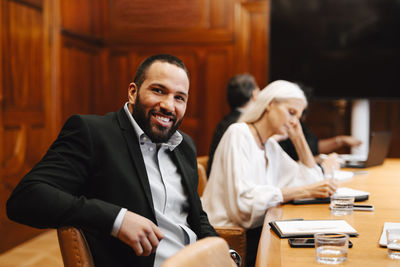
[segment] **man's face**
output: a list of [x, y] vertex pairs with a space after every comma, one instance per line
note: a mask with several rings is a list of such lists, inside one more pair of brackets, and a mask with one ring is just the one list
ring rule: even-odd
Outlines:
[[129, 108], [137, 123], [150, 138], [153, 142], [158, 143], [166, 142], [173, 135], [180, 125], [183, 119], [185, 112], [188, 98], [189, 88], [189, 82], [188, 77], [185, 71], [177, 66], [170, 63], [155, 61], [148, 69], [140, 89], [133, 83], [130, 84], [128, 93], [129, 99]]

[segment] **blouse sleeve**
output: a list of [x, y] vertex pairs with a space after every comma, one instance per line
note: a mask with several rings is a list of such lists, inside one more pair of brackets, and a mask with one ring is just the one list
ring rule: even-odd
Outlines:
[[237, 224], [242, 226], [248, 229], [262, 225], [267, 208], [278, 205], [283, 199], [280, 189], [271, 183], [268, 178], [268, 171], [266, 167], [264, 152], [256, 146], [252, 136], [249, 133], [246, 125], [242, 123], [241, 127], [235, 126], [228, 130], [222, 139], [220, 144], [217, 149], [215, 160], [215, 168], [214, 163], [210, 178], [222, 179], [226, 180], [219, 186], [225, 186], [225, 196], [223, 205], [230, 219]]
[[314, 183], [323, 180], [323, 174], [321, 168], [316, 164], [313, 168], [308, 167], [300, 162], [295, 161], [285, 152], [275, 140], [271, 138], [267, 143], [267, 150], [270, 158], [276, 158], [275, 162], [277, 163], [279, 158], [279, 168], [278, 172], [276, 176], [280, 178], [277, 181], [277, 185], [279, 188], [290, 187], [302, 186]]

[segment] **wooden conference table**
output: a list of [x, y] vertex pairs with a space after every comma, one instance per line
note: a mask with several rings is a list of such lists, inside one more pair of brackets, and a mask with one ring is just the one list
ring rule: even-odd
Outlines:
[[375, 206], [375, 211], [354, 211], [352, 215], [338, 216], [332, 216], [328, 204], [318, 204], [298, 205], [286, 204], [269, 210], [266, 215], [257, 254], [256, 267], [287, 266], [293, 267], [298, 266], [322, 266], [315, 261], [315, 248], [291, 248], [288, 243], [287, 239], [280, 239], [270, 228], [268, 223], [269, 221], [299, 218], [311, 220], [320, 219], [344, 219], [357, 230], [360, 236], [350, 238], [354, 245], [348, 252], [348, 259], [340, 265], [349, 266], [400, 266], [400, 261], [390, 259], [387, 253], [387, 249], [379, 246], [379, 241], [384, 222], [400, 222], [400, 159], [386, 159], [383, 165], [364, 169], [345, 169], [352, 171], [367, 171], [367, 174], [360, 174], [356, 175], [350, 180], [340, 182], [339, 186], [351, 188], [371, 192], [367, 201], [357, 203], [364, 204], [371, 204]]

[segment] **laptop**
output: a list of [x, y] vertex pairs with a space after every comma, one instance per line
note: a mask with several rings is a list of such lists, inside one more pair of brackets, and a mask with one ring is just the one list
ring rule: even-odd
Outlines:
[[342, 167], [347, 168], [363, 168], [380, 165], [382, 164], [388, 153], [391, 139], [391, 132], [387, 131], [377, 131], [371, 133], [369, 148], [368, 157], [364, 160], [360, 159], [360, 155], [352, 155], [346, 154], [340, 155], [338, 156], [344, 160]]

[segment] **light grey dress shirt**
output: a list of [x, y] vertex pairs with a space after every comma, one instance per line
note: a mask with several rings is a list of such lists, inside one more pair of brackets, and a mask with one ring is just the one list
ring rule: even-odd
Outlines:
[[[197, 240], [197, 236], [190, 228], [187, 222], [189, 204], [182, 183], [182, 178], [176, 165], [171, 158], [172, 151], [180, 144], [183, 139], [182, 135], [176, 131], [166, 143], [158, 144], [152, 142], [139, 126], [133, 118], [128, 109], [128, 103], [126, 103], [124, 109], [134, 128], [139, 140], [141, 151], [142, 152], [151, 189], [152, 197], [158, 226], [164, 234], [164, 236], [159, 245], [156, 252], [154, 266], [161, 266], [163, 262], [181, 249], [186, 245], [193, 243]], [[127, 210], [122, 208], [114, 223], [114, 226], [111, 234], [117, 236], [124, 216]]]

